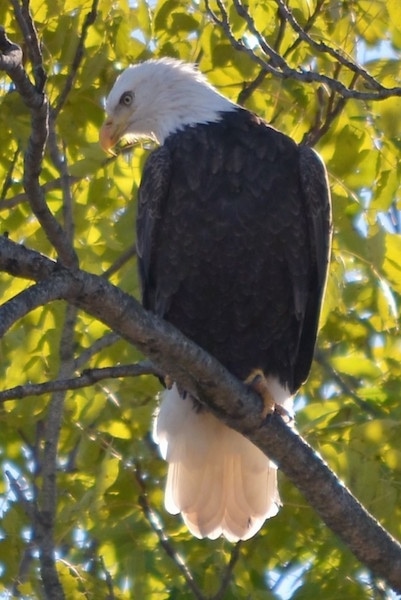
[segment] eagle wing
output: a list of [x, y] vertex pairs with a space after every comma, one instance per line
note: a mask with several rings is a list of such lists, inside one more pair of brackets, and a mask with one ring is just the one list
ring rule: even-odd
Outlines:
[[331, 209], [329, 189], [326, 170], [322, 161], [315, 151], [306, 146], [299, 146], [299, 156], [301, 185], [306, 204], [309, 233], [311, 262], [313, 266], [314, 274], [311, 280], [303, 310], [302, 323], [300, 330], [299, 351], [294, 370], [294, 388], [298, 389], [308, 376], [317, 334], [319, 320], [320, 308], [325, 288], [328, 264], [330, 255], [331, 233]]
[[171, 159], [169, 151], [166, 147], [162, 146], [150, 154], [146, 162], [138, 194], [137, 223], [137, 250], [139, 273], [142, 291], [142, 305], [148, 310], [152, 310], [160, 316], [164, 315], [166, 308], [167, 296], [161, 297], [159, 293], [156, 299], [159, 287], [155, 281], [152, 265], [152, 259], [155, 243], [155, 233], [162, 218], [168, 191], [171, 169]]

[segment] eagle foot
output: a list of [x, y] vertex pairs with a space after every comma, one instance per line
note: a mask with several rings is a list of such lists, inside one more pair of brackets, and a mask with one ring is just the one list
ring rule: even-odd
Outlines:
[[277, 410], [281, 415], [280, 409], [283, 408], [276, 404], [268, 386], [265, 376], [261, 370], [257, 369], [251, 373], [245, 381], [245, 384], [255, 391], [262, 399], [264, 407], [262, 413], [263, 419]]
[[262, 398], [264, 407], [262, 413], [262, 418], [264, 419], [269, 415], [275, 412], [282, 417], [285, 422], [291, 424], [293, 417], [282, 405], [275, 402], [270, 390], [264, 373], [261, 370], [257, 369], [252, 371], [244, 383], [252, 389]]

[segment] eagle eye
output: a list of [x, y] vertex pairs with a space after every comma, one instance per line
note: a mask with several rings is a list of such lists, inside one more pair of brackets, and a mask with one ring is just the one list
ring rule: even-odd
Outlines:
[[119, 101], [120, 105], [129, 106], [130, 106], [133, 100], [134, 95], [132, 92], [128, 91], [129, 92], [124, 92], [121, 96]]

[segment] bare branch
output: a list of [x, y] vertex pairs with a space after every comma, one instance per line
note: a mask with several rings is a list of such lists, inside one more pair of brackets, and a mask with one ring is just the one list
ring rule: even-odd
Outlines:
[[[9, 274], [20, 278], [38, 281], [45, 279], [51, 275], [58, 267], [58, 263], [39, 253], [29, 249], [21, 244], [7, 243], [10, 240], [5, 236], [0, 236], [1, 255], [0, 258], [0, 270]], [[18, 248], [18, 255], [15, 254], [15, 248]]]
[[[62, 262], [67, 266], [72, 267], [77, 265], [77, 257], [62, 228], [50, 211], [45, 201], [43, 190], [39, 182], [43, 158], [48, 136], [49, 107], [47, 98], [39, 85], [39, 91], [30, 81], [22, 65], [22, 52], [16, 44], [12, 44], [5, 35], [4, 29], [0, 29], [0, 68], [6, 71], [14, 83], [22, 98], [30, 109], [32, 128], [24, 158], [24, 188], [29, 199], [32, 210], [42, 226], [49, 240], [55, 248]], [[33, 49], [39, 43], [32, 38], [35, 32], [29, 12], [29, 4], [22, 10], [17, 0], [12, 1], [28, 45], [35, 54], [35, 61], [39, 60], [39, 51]], [[34, 65], [36, 72], [40, 71], [37, 61]]]
[[43, 104], [43, 96], [30, 81], [22, 65], [22, 58], [23, 56], [21, 48], [16, 44], [12, 43], [8, 38], [3, 27], [0, 27], [0, 70], [4, 71], [11, 79], [26, 105], [31, 109], [40, 109]]
[[212, 596], [210, 600], [223, 600], [227, 591], [229, 585], [232, 578], [234, 569], [240, 557], [241, 553], [242, 542], [238, 541], [232, 548], [230, 560], [227, 566], [223, 575], [220, 587], [216, 594]]
[[[9, 210], [20, 204], [25, 202], [29, 202], [28, 196], [25, 191], [12, 197], [8, 199], [2, 199], [6, 197], [1, 196], [0, 203], [0, 210]], [[41, 186], [42, 191], [44, 195], [50, 191], [61, 189], [62, 185], [62, 178], [57, 178], [52, 180]], [[75, 183], [79, 182], [82, 178], [74, 176], [69, 176], [68, 183], [70, 186]]]
[[6, 174], [2, 187], [0, 194], [0, 207], [1, 209], [1, 204], [7, 194], [7, 192], [10, 187], [12, 183], [12, 179], [15, 166], [18, 158], [20, 154], [20, 149], [18, 146], [10, 162], [10, 165]]
[[262, 83], [266, 77], [267, 74], [265, 70], [260, 70], [258, 74], [253, 81], [244, 86], [237, 98], [237, 104], [244, 105], [246, 101], [252, 94]]
[[18, 0], [11, 0], [16, 18], [19, 26], [23, 34], [27, 47], [29, 56], [33, 66], [35, 82], [35, 87], [40, 93], [43, 92], [47, 77], [44, 69], [40, 42], [37, 33], [30, 10], [30, 5], [29, 0], [23, 0], [21, 5]]
[[52, 119], [55, 120], [65, 103], [72, 88], [77, 75], [77, 72], [84, 56], [85, 44], [89, 28], [93, 25], [97, 17], [98, 0], [93, 0], [90, 12], [86, 16], [83, 23], [81, 31], [78, 37], [78, 44], [75, 53], [65, 85], [54, 107], [51, 112]]
[[27, 516], [31, 519], [33, 518], [33, 511], [32, 506], [30, 502], [27, 498], [18, 480], [12, 475], [10, 471], [5, 471], [6, 476], [9, 481], [10, 487], [13, 492], [19, 503], [23, 508]]
[[371, 404], [359, 396], [340, 374], [334, 369], [325, 355], [321, 350], [317, 350], [314, 357], [317, 363], [320, 364], [327, 373], [329, 378], [333, 380], [345, 396], [351, 398], [360, 409], [376, 418], [384, 417], [384, 411], [377, 407], [372, 406]]
[[104, 349], [112, 345], [120, 340], [121, 338], [119, 335], [113, 332], [109, 332], [97, 340], [88, 348], [82, 351], [80, 355], [76, 358], [75, 363], [75, 370], [79, 370], [95, 355], [100, 352]]
[[[9, 471], [5, 471], [5, 474], [9, 482], [10, 487], [16, 498], [18, 503], [23, 509], [25, 513], [32, 523], [35, 517], [35, 512], [33, 503], [29, 500], [18, 479], [15, 478]], [[20, 561], [18, 571], [18, 575], [14, 581], [12, 593], [15, 597], [19, 597], [19, 586], [25, 579], [33, 558], [32, 551], [34, 546], [32, 542], [28, 542]]]
[[[57, 503], [57, 467], [58, 445], [64, 411], [65, 391], [57, 391], [52, 394], [46, 421], [43, 449], [40, 459], [42, 485], [37, 500], [34, 527], [35, 541], [39, 549], [40, 569], [46, 596], [49, 600], [63, 600], [65, 596], [59, 578], [56, 566], [54, 530], [56, 521]], [[74, 332], [77, 314], [77, 307], [67, 304], [65, 313], [60, 344], [60, 360], [59, 379], [65, 379], [71, 375], [74, 365], [73, 355], [74, 345]]]
[[22, 399], [32, 396], [38, 396], [52, 392], [61, 391], [68, 391], [91, 386], [95, 383], [107, 379], [111, 379], [131, 377], [137, 377], [143, 375], [154, 375], [160, 377], [164, 374], [150, 361], [143, 361], [136, 364], [90, 369], [84, 371], [81, 376], [65, 379], [58, 379], [42, 383], [34, 384], [30, 383], [14, 387], [0, 392], [0, 403], [12, 400]]
[[[249, 12], [245, 7], [240, 0], [232, 0], [239, 16], [245, 20], [250, 31], [256, 38], [262, 50], [270, 58], [269, 64], [278, 69], [286, 70], [289, 66], [281, 55], [269, 44], [265, 38], [256, 27], [254, 21]], [[229, 21], [226, 11], [224, 14], [224, 21]], [[222, 6], [221, 2], [218, 6]]]
[[362, 77], [372, 89], [379, 91], [384, 90], [383, 86], [360, 65], [351, 60], [342, 53], [329, 46], [322, 41], [316, 42], [298, 22], [289, 8], [283, 0], [275, 0], [278, 5], [280, 12], [298, 35], [301, 40], [305, 42], [315, 50], [321, 53], [326, 53], [337, 61], [337, 63], [344, 66], [359, 77]]
[[107, 599], [108, 600], [115, 600], [116, 598], [114, 593], [114, 589], [112, 577], [110, 573], [105, 564], [103, 557], [99, 557], [99, 563], [103, 573], [104, 573], [108, 592]]
[[136, 481], [141, 491], [139, 502], [145, 517], [152, 529], [156, 534], [159, 540], [161, 546], [168, 556], [172, 559], [176, 566], [183, 576], [189, 588], [193, 593], [197, 600], [207, 600], [197, 585], [188, 567], [181, 557], [176, 551], [164, 530], [159, 523], [160, 519], [150, 505], [148, 498], [146, 486], [139, 461], [134, 461], [134, 472]]
[[21, 292], [3, 304], [0, 308], [0, 338], [17, 321], [36, 308], [57, 299], [61, 299], [60, 293], [64, 293], [54, 280], [54, 285], [50, 283], [51, 291], [49, 288], [50, 279], [42, 281]]
[[[316, 83], [324, 85], [346, 99], [350, 99], [380, 101], [388, 98], [401, 96], [401, 87], [397, 86], [388, 89], [372, 78], [376, 85], [369, 84], [375, 89], [368, 91], [357, 90], [344, 84], [337, 79], [311, 70], [306, 70], [301, 67], [295, 68], [291, 67], [285, 59], [270, 46], [257, 29], [249, 12], [242, 3], [236, 0], [236, 5], [239, 9], [239, 13], [246, 21], [250, 29], [255, 36], [261, 48], [267, 56], [267, 60], [256, 53], [253, 49], [235, 37], [231, 29], [227, 13], [222, 0], [216, 0], [221, 14], [221, 19], [211, 10], [208, 0], [204, 0], [208, 14], [216, 24], [222, 28], [227, 38], [235, 49], [245, 53], [264, 70], [279, 79], [291, 79], [305, 83]], [[367, 72], [354, 63], [352, 63], [354, 71], [363, 76]], [[368, 73], [364, 78], [371, 78]]]
[[136, 256], [136, 244], [134, 243], [121, 254], [115, 262], [101, 275], [106, 279], [108, 279], [115, 273], [123, 266], [132, 258]]

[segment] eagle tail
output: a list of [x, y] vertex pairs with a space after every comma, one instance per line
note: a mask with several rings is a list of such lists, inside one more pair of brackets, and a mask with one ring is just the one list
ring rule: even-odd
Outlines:
[[280, 501], [277, 486], [277, 468], [260, 450], [247, 439], [221, 422], [210, 413], [198, 408], [189, 395], [181, 396], [174, 384], [171, 390], [165, 390], [155, 424], [154, 439], [160, 446], [161, 454], [169, 463], [165, 497], [166, 510], [172, 514], [182, 513], [184, 521], [192, 534], [199, 538], [207, 537], [214, 540], [222, 534], [231, 542], [248, 539], [257, 533], [266, 519], [275, 515], [279, 511]]

